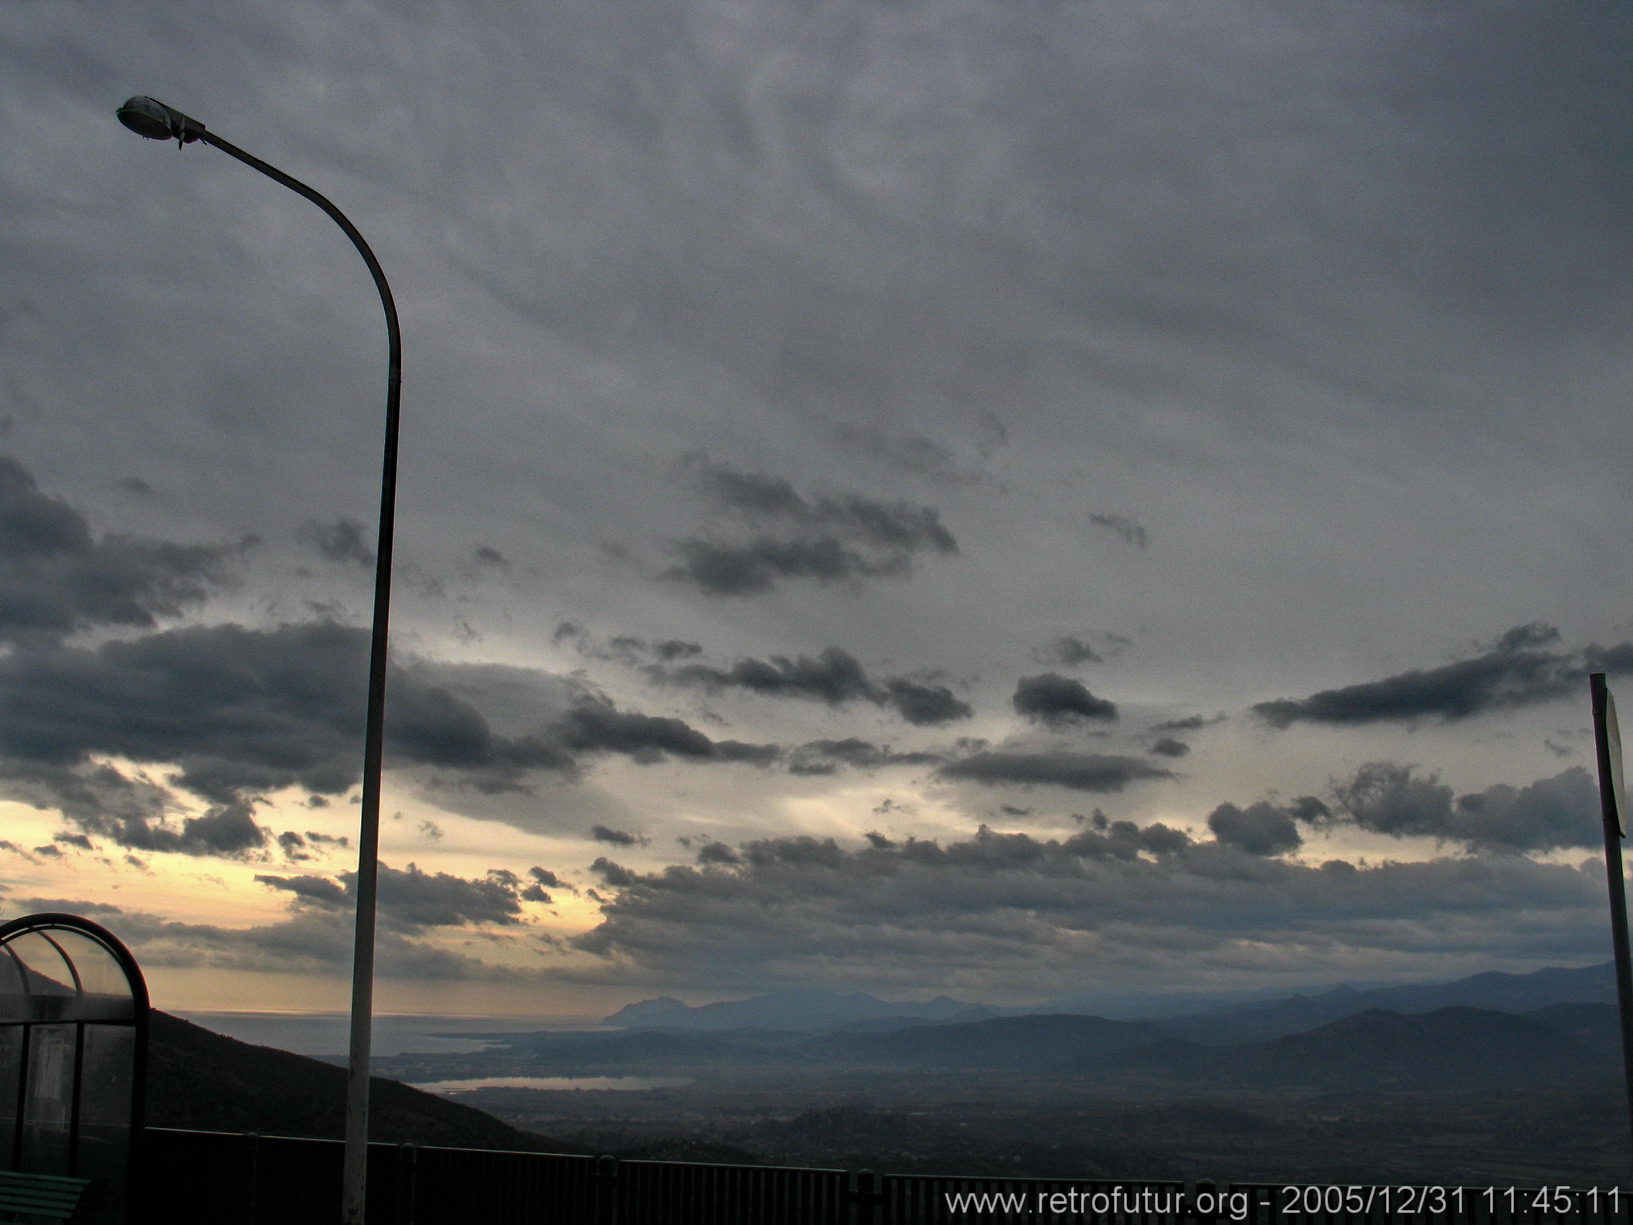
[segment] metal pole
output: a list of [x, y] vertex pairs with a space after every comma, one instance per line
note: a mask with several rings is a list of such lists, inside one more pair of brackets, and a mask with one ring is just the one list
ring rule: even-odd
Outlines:
[[339, 225], [364, 259], [378, 290], [385, 313], [388, 338], [388, 384], [371, 639], [360, 824], [342, 1200], [341, 1225], [363, 1225], [365, 1217], [371, 1038], [380, 793], [383, 756], [383, 727], [401, 382], [401, 337], [394, 300], [380, 264], [358, 230], [333, 203], [307, 185], [215, 136], [201, 122], [156, 102], [171, 136], [183, 144], [201, 139], [312, 201]]
[[1621, 810], [1626, 798], [1621, 794], [1620, 743], [1612, 744], [1613, 734], [1619, 741], [1619, 732], [1614, 727], [1613, 709], [1603, 673], [1594, 673], [1589, 676], [1595, 734], [1610, 909], [1624, 1065], [1624, 1079], [1629, 1107], [1630, 1139], [1633, 1139], [1633, 960], [1629, 947], [1629, 933], [1621, 845], [1623, 836]]

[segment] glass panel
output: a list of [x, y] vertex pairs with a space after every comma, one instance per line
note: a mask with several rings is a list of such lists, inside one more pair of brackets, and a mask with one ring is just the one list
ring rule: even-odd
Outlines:
[[15, 1116], [21, 1066], [20, 1059], [24, 1030], [22, 1026], [0, 1026], [0, 1168], [11, 1169], [15, 1151], [16, 1121]]
[[24, 996], [22, 973], [17, 961], [7, 951], [8, 946], [0, 949], [0, 1021], [16, 1021], [28, 1019], [30, 1014], [27, 1000]]
[[83, 993], [69, 1010], [52, 1019], [122, 1020], [134, 1017], [134, 1003], [129, 980], [123, 968], [108, 949], [92, 937], [68, 929], [51, 929], [47, 934], [71, 961]]
[[69, 1174], [69, 1133], [73, 1096], [75, 1041], [76, 1025], [62, 1024], [33, 1026], [29, 1045], [26, 1092], [23, 1111], [21, 1169], [26, 1172]]
[[93, 1180], [75, 1222], [122, 1221], [127, 1178], [135, 1053], [135, 1027], [90, 1024], [85, 1027], [82, 1051], [80, 1116], [75, 1175]]
[[25, 966], [28, 977], [27, 987], [30, 992], [37, 995], [74, 995], [73, 977], [60, 952], [38, 932], [24, 932], [8, 943], [7, 947]]
[[79, 977], [81, 989], [88, 994], [119, 995], [129, 996], [130, 988], [124, 970], [108, 949], [98, 941], [79, 932], [63, 929], [53, 929], [48, 933], [50, 937], [72, 961]]

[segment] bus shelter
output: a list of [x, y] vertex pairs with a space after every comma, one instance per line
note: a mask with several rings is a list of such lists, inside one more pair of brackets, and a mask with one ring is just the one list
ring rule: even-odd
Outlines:
[[119, 1225], [126, 1220], [143, 1118], [149, 999], [141, 971], [125, 945], [99, 924], [73, 915], [48, 913], [22, 917], [0, 924], [0, 1167], [21, 1173], [60, 1175], [91, 1180], [73, 1220], [90, 1225]]

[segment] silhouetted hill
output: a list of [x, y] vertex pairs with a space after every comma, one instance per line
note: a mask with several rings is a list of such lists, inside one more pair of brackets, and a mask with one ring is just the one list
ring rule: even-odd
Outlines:
[[1615, 1002], [1605, 1003], [1560, 1003], [1538, 1009], [1527, 1014], [1533, 1019], [1547, 1024], [1597, 1052], [1620, 1059], [1622, 1051], [1619, 1011]]
[[[284, 1051], [238, 1041], [154, 1009], [150, 1024], [146, 1123], [150, 1126], [340, 1139], [344, 1128], [346, 1069]], [[517, 1129], [475, 1109], [394, 1081], [375, 1077], [371, 1081], [371, 1139], [439, 1146], [556, 1152], [587, 1151]]]
[[[1303, 1033], [1236, 1047], [1203, 1048], [1211, 1065], [1207, 1078], [1224, 1083], [1340, 1090], [1518, 1088], [1593, 1083], [1614, 1071], [1605, 1058], [1554, 1027], [1532, 1018], [1488, 1010], [1452, 1006], [1424, 1014], [1405, 1014], [1375, 1009]], [[1196, 1069], [1194, 1050], [1188, 1070]]]
[[1298, 1033], [1376, 1008], [1404, 1014], [1429, 1012], [1448, 1007], [1468, 1007], [1522, 1014], [1562, 1002], [1615, 1002], [1614, 964], [1608, 963], [1578, 968], [1549, 967], [1527, 974], [1488, 972], [1445, 983], [1396, 986], [1363, 990], [1342, 986], [1317, 993], [1163, 1019], [1160, 1024], [1175, 1036], [1191, 1041], [1216, 1044], [1244, 1042]]
[[1073, 1070], [1100, 1065], [1125, 1052], [1167, 1038], [1163, 1030], [1153, 1023], [1114, 1021], [1098, 1017], [1070, 1015], [1043, 1015], [1000, 1018], [969, 1023], [922, 1026], [881, 1034], [829, 1033], [804, 1040], [797, 1048], [801, 1054], [856, 1065], [872, 1064], [924, 1069], [1010, 1069], [1036, 1072]]
[[797, 1031], [889, 1024], [925, 1024], [957, 1019], [978, 1019], [995, 1011], [942, 996], [925, 1003], [890, 1003], [868, 994], [808, 990], [775, 992], [737, 1001], [726, 1001], [693, 1007], [670, 997], [660, 997], [625, 1006], [601, 1022], [608, 1027], [720, 1030], [751, 1028]]

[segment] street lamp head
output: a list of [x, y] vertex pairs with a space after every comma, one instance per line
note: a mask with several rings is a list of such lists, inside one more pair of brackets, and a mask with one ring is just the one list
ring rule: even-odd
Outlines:
[[205, 125], [150, 97], [136, 96], [127, 100], [116, 112], [119, 119], [127, 128], [142, 136], [156, 140], [176, 139], [179, 146], [199, 139]]

